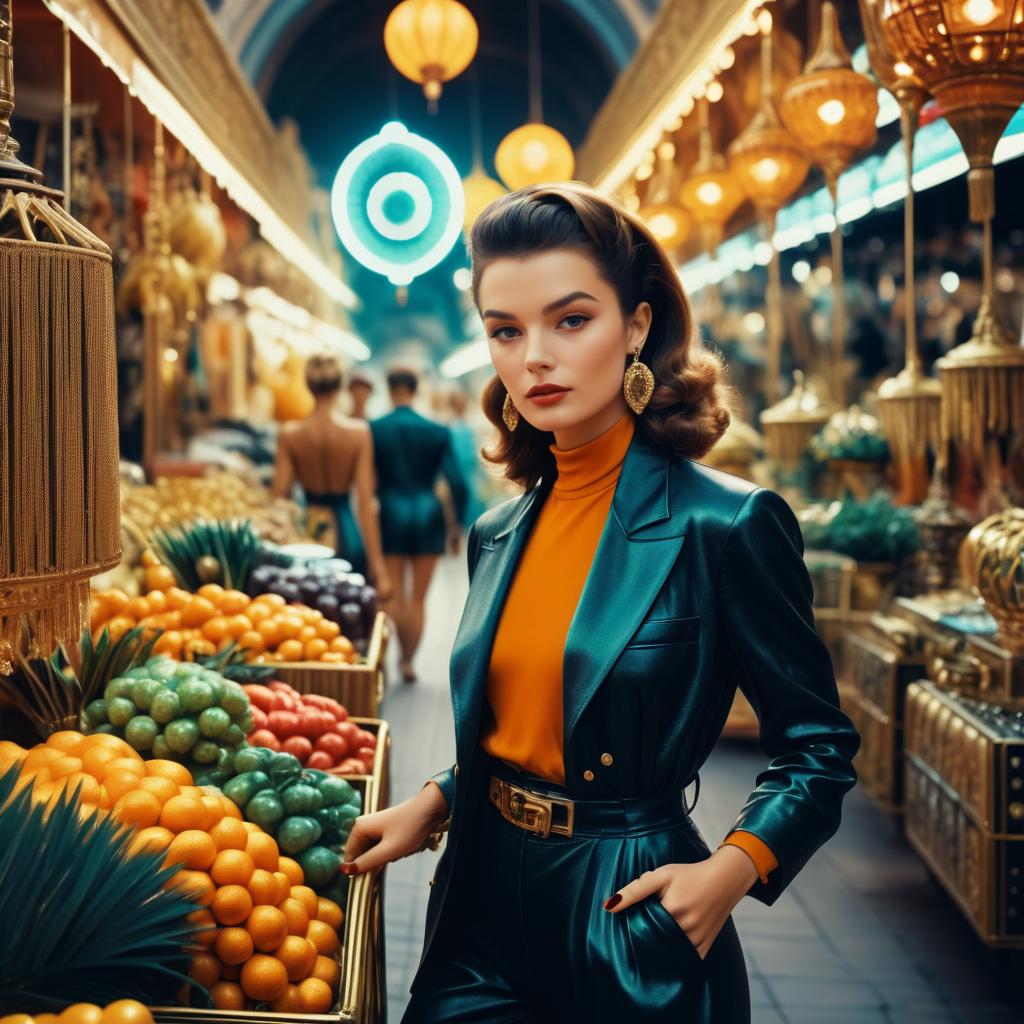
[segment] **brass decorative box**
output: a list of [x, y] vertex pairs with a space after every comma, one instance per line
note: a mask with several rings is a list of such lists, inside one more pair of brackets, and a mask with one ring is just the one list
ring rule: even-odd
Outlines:
[[1003, 948], [1024, 948], [1024, 713], [954, 694], [922, 679], [907, 688], [905, 718], [906, 760], [906, 798], [905, 831], [908, 840], [955, 900], [985, 943]]

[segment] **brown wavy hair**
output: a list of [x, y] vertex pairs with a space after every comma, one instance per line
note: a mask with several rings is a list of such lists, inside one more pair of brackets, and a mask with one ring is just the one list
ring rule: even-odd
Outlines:
[[[637, 422], [653, 443], [691, 460], [703, 457], [721, 437], [730, 422], [729, 389], [723, 384], [724, 366], [720, 356], [705, 346], [697, 333], [689, 301], [671, 261], [650, 231], [639, 220], [588, 187], [574, 182], [528, 187], [494, 200], [474, 222], [470, 240], [474, 299], [479, 310], [479, 283], [485, 267], [496, 258], [521, 256], [559, 249], [582, 250], [595, 261], [603, 278], [615, 289], [623, 315], [630, 315], [643, 300], [653, 308], [651, 325], [640, 358], [654, 373], [655, 387], [651, 400]], [[485, 416], [498, 429], [498, 441], [482, 453], [488, 461], [504, 466], [504, 476], [528, 489], [555, 471], [555, 462], [548, 446], [554, 443], [553, 433], [538, 430], [521, 417], [516, 432], [508, 431], [501, 414], [507, 391], [496, 374], [484, 386], [481, 403]], [[632, 359], [625, 357], [623, 372]]]

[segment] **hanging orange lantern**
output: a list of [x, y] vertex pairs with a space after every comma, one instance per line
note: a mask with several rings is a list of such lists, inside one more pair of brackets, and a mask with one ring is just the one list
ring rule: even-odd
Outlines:
[[422, 84], [425, 95], [433, 112], [442, 91], [442, 84], [456, 77], [470, 64], [476, 53], [478, 42], [478, 27], [470, 11], [456, 0], [404, 0], [391, 11], [384, 28], [384, 44], [389, 58], [398, 71], [411, 80]]
[[679, 186], [674, 162], [675, 148], [671, 141], [665, 140], [658, 148], [658, 166], [649, 183], [645, 200], [639, 207], [638, 215], [661, 244], [671, 254], [688, 238], [693, 222], [693, 216], [678, 200]]
[[551, 126], [539, 122], [523, 125], [506, 135], [498, 147], [495, 157], [495, 166], [501, 178], [509, 188], [515, 190], [534, 184], [571, 180], [575, 169], [575, 159], [572, 148], [563, 135]]

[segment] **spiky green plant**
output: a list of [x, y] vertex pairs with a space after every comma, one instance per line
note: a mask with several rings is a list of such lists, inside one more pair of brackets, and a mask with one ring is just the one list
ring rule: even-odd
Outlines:
[[244, 660], [250, 652], [245, 648], [240, 647], [235, 641], [222, 650], [213, 655], [194, 655], [193, 660], [207, 668], [240, 683], [256, 683], [272, 678], [275, 672], [274, 665], [256, 664]]
[[4, 687], [13, 704], [29, 720], [42, 740], [58, 729], [77, 728], [84, 708], [96, 697], [101, 696], [110, 680], [147, 661], [161, 633], [137, 626], [113, 642], [106, 628], [95, 643], [89, 631], [85, 632], [77, 648], [62, 648], [46, 660], [29, 659], [23, 652], [16, 654], [14, 672], [4, 680]]
[[[198, 520], [184, 526], [155, 532], [151, 538], [153, 547], [162, 561], [172, 569], [180, 586], [194, 592], [205, 582], [220, 582], [229, 588], [245, 590], [260, 549], [260, 542], [248, 520], [219, 521]], [[219, 564], [223, 578], [215, 581], [201, 578], [199, 562], [205, 558], [214, 558]]]
[[183, 983], [189, 984], [187, 948], [195, 941], [195, 927], [186, 916], [199, 905], [177, 888], [163, 888], [179, 866], [163, 867], [160, 853], [142, 852], [127, 856], [131, 834], [114, 821], [97, 813], [82, 817], [76, 795], [65, 792], [53, 805], [33, 804], [29, 787], [16, 792], [17, 765], [0, 778], [0, 1013], [49, 1011], [82, 1001], [104, 1005], [119, 998], [135, 998], [148, 1004], [170, 1001]]

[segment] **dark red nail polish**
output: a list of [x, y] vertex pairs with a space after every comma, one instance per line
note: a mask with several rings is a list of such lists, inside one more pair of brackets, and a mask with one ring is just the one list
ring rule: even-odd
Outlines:
[[615, 908], [622, 900], [621, 894], [615, 894], [604, 903], [604, 909], [609, 911]]

